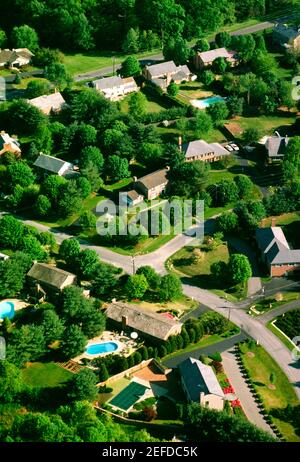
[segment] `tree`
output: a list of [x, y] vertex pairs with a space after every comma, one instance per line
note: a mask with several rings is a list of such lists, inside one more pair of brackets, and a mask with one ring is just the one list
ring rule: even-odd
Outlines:
[[6, 47], [7, 39], [7, 38], [6, 34], [4, 30], [0, 29], [0, 49]]
[[159, 274], [150, 266], [143, 266], [139, 268], [138, 267], [137, 274], [140, 275], [144, 275], [149, 285], [149, 288], [156, 291], [159, 286], [161, 279]]
[[43, 327], [30, 324], [26, 324], [17, 329], [14, 329], [11, 334], [9, 342], [7, 348], [7, 359], [16, 365], [21, 367], [25, 362], [30, 361], [35, 361], [45, 354], [47, 350], [47, 346], [45, 340]]
[[26, 187], [34, 183], [35, 179], [35, 176], [32, 170], [28, 165], [28, 164], [22, 161], [18, 161], [20, 162], [15, 162], [15, 163], [8, 166], [7, 171], [7, 172], [9, 179], [11, 185], [14, 186], [18, 184], [21, 186]]
[[70, 359], [75, 357], [84, 352], [87, 343], [87, 339], [80, 328], [76, 325], [71, 325], [66, 328], [62, 336], [62, 341], [60, 346], [60, 350], [63, 355], [66, 359]]
[[83, 230], [88, 230], [95, 229], [96, 227], [97, 219], [93, 212], [89, 210], [85, 210], [80, 216], [79, 221], [80, 225]]
[[99, 378], [100, 382], [105, 382], [109, 377], [109, 376], [105, 363], [101, 363], [98, 370]]
[[51, 82], [55, 87], [61, 90], [62, 90], [71, 82], [71, 78], [68, 74], [64, 65], [60, 63], [53, 63], [46, 66], [45, 71], [45, 78]]
[[143, 274], [138, 275], [138, 274], [129, 277], [127, 282], [125, 286], [125, 290], [127, 294], [130, 299], [142, 299], [149, 287], [148, 282]]
[[234, 177], [235, 184], [237, 185], [239, 197], [244, 199], [245, 198], [250, 197], [253, 191], [254, 185], [249, 177], [241, 174]]
[[181, 296], [182, 292], [182, 287], [181, 282], [177, 275], [169, 274], [162, 277], [158, 292], [158, 296], [160, 301], [172, 301], [177, 299]]
[[31, 235], [25, 235], [22, 239], [20, 247], [23, 252], [28, 255], [29, 255], [32, 260], [43, 261], [47, 259], [48, 254], [45, 250], [41, 245], [39, 241], [35, 236]]
[[23, 390], [24, 386], [20, 369], [18, 369], [14, 364], [10, 364], [8, 361], [0, 360], [0, 398], [2, 403], [12, 403], [17, 401], [17, 398], [21, 391]]
[[209, 114], [204, 111], [198, 111], [194, 120], [191, 120], [190, 127], [191, 129], [196, 131], [197, 135], [197, 136], [202, 137], [203, 135], [208, 134], [212, 131], [213, 127], [212, 119], [211, 118]]
[[91, 186], [88, 180], [88, 179], [83, 176], [82, 176], [78, 178], [77, 178], [76, 182], [78, 190], [79, 193], [82, 198], [85, 199], [90, 196], [91, 192]]
[[116, 276], [115, 277], [116, 272], [115, 268], [108, 264], [100, 263], [95, 270], [93, 275], [93, 279], [92, 290], [94, 295], [99, 298], [104, 295], [109, 294], [114, 289], [118, 282]]
[[195, 50], [201, 52], [205, 52], [210, 50], [210, 45], [208, 41], [204, 38], [199, 38], [201, 39], [198, 39], [195, 45]]
[[26, 91], [26, 96], [28, 99], [32, 99], [40, 96], [48, 94], [50, 90], [50, 87], [48, 82], [43, 80], [33, 80], [28, 83]]
[[87, 146], [82, 149], [80, 158], [79, 163], [80, 169], [84, 169], [90, 165], [88, 164], [93, 164], [97, 169], [99, 173], [101, 173], [104, 165], [104, 160], [103, 156], [101, 152], [98, 147], [92, 146]]
[[213, 198], [215, 204], [218, 205], [223, 206], [231, 202], [235, 202], [238, 198], [238, 189], [234, 181], [225, 179], [211, 186], [209, 190]]
[[244, 133], [243, 134], [243, 139], [245, 143], [250, 145], [255, 143], [259, 140], [260, 136], [260, 134], [259, 130], [254, 127], [249, 127], [251, 128], [246, 129]]
[[293, 180], [300, 176], [300, 136], [297, 136], [289, 140], [284, 159], [283, 166], [284, 173], [286, 180]]
[[77, 262], [79, 269], [80, 274], [85, 278], [90, 279], [94, 273], [95, 269], [99, 263], [99, 259], [98, 255], [96, 251], [92, 249], [85, 249], [80, 252], [80, 253], [77, 258]]
[[213, 62], [212, 68], [215, 73], [218, 74], [224, 74], [228, 66], [228, 65], [224, 58], [220, 57], [217, 57]]
[[47, 345], [51, 344], [55, 341], [61, 339], [64, 329], [63, 323], [60, 319], [56, 312], [50, 309], [45, 309], [42, 311], [40, 324], [43, 328], [45, 341]]
[[217, 261], [219, 262], [215, 262], [211, 265], [210, 270], [212, 276], [214, 280], [226, 282], [227, 280], [228, 273], [227, 268], [227, 264], [223, 261]]
[[23, 26], [13, 28], [12, 33], [11, 40], [14, 46], [14, 48], [28, 48], [30, 51], [35, 52], [38, 48], [39, 41], [38, 36], [35, 30], [27, 25], [21, 25]]
[[245, 103], [244, 98], [233, 95], [233, 96], [228, 97], [226, 101], [228, 110], [231, 117], [241, 116], [243, 114], [244, 104]]
[[202, 323], [204, 333], [212, 335], [215, 334], [221, 334], [225, 332], [228, 328], [228, 320], [223, 316], [216, 312], [214, 312], [208, 311], [210, 312], [206, 312], [200, 317], [201, 325]]
[[139, 50], [139, 37], [137, 32], [132, 28], [130, 28], [122, 45], [122, 50], [126, 53], [137, 53]]
[[97, 377], [93, 371], [87, 368], [79, 371], [72, 379], [69, 383], [69, 388], [68, 397], [75, 401], [81, 401], [85, 400], [89, 401], [93, 401], [96, 397], [98, 393], [98, 390], [96, 386], [97, 382]]
[[229, 111], [227, 105], [225, 101], [221, 101], [210, 105], [207, 109], [207, 111], [214, 123], [217, 127], [221, 126], [228, 117], [229, 115]]
[[0, 220], [0, 243], [4, 248], [8, 248], [17, 249], [19, 245], [24, 232], [24, 227], [22, 223], [10, 215], [4, 215]]
[[80, 245], [77, 239], [75, 238], [69, 238], [71, 239], [66, 239], [61, 243], [59, 251], [59, 255], [67, 264], [70, 268], [75, 266], [73, 265], [75, 265], [81, 250]]
[[171, 195], [181, 196], [189, 198], [193, 197], [197, 194], [203, 189], [207, 179], [210, 168], [209, 164], [201, 161], [190, 162], [192, 163], [183, 162], [172, 167], [168, 175], [169, 183], [168, 188]]
[[32, 260], [29, 255], [27, 255], [22, 252], [15, 252], [9, 259], [0, 262], [0, 297], [2, 298], [15, 297], [23, 288], [25, 280], [26, 275], [30, 268], [32, 264]]
[[36, 213], [38, 216], [39, 217], [44, 217], [49, 215], [51, 210], [51, 203], [47, 196], [41, 194], [41, 195], [38, 196], [35, 206]]
[[238, 216], [233, 212], [226, 212], [222, 214], [216, 219], [218, 229], [224, 233], [231, 233], [236, 231], [238, 227]]
[[58, 198], [59, 198], [62, 187], [66, 185], [67, 184], [67, 180], [63, 177], [61, 177], [57, 175], [49, 175], [43, 182], [41, 186], [41, 193], [49, 198], [52, 203], [57, 202]]
[[132, 116], [138, 120], [140, 119], [146, 114], [147, 100], [146, 96], [141, 92], [136, 92], [131, 95], [129, 102], [129, 111]]
[[217, 34], [216, 33], [215, 41], [219, 48], [224, 48], [222, 47], [229, 48], [230, 48], [232, 39], [230, 34], [227, 32], [221, 32]]
[[130, 173], [128, 167], [129, 167], [128, 160], [124, 158], [122, 158], [116, 155], [113, 155], [108, 158], [107, 165], [107, 173], [114, 182], [122, 180], [122, 179], [130, 177]]
[[191, 51], [186, 40], [181, 37], [178, 37], [174, 39], [172, 38], [168, 40], [163, 49], [163, 53], [166, 60], [173, 60], [176, 65], [182, 65], [186, 64], [189, 58]]
[[58, 201], [58, 211], [59, 215], [65, 218], [71, 215], [77, 211], [81, 209], [81, 198], [79, 192], [77, 188], [77, 184], [75, 180], [68, 180], [67, 183], [60, 188], [60, 197]]
[[237, 284], [245, 282], [252, 276], [252, 270], [251, 265], [247, 256], [240, 254], [234, 254], [230, 256], [228, 267], [228, 272], [231, 279], [234, 284]]
[[215, 80], [215, 76], [213, 72], [209, 70], [205, 70], [201, 76], [201, 81], [205, 84], [203, 85], [210, 86]]
[[139, 62], [135, 56], [128, 56], [122, 64], [120, 71], [121, 76], [124, 78], [140, 75], [141, 69]]
[[179, 91], [179, 87], [176, 83], [172, 82], [168, 85], [167, 90], [167, 92], [169, 95], [174, 97], [177, 96], [177, 95]]

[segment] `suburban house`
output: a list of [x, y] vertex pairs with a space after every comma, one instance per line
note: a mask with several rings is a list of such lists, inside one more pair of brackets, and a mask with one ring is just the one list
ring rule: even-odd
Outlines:
[[194, 64], [196, 69], [202, 69], [212, 65], [214, 61], [218, 58], [222, 58], [233, 67], [238, 64], [238, 60], [236, 56], [236, 51], [229, 51], [224, 48], [219, 48], [203, 52], [197, 51], [194, 57]]
[[31, 104], [37, 108], [42, 112], [47, 115], [48, 115], [53, 112], [53, 113], [57, 113], [61, 111], [64, 107], [66, 103], [60, 92], [55, 92], [55, 93], [48, 95], [43, 95], [39, 97], [29, 100], [27, 101]]
[[121, 327], [123, 331], [131, 330], [148, 337], [155, 341], [166, 341], [171, 335], [178, 335], [181, 331], [182, 325], [183, 324], [175, 320], [147, 310], [134, 305], [127, 304], [122, 302], [113, 302], [106, 308], [106, 315], [107, 319]]
[[224, 394], [220, 385], [211, 366], [206, 365], [199, 360], [189, 357], [178, 366], [181, 378], [181, 383], [188, 402], [193, 403], [198, 403], [202, 406], [217, 410], [223, 410], [224, 404]]
[[270, 276], [281, 277], [286, 275], [290, 272], [300, 269], [300, 249], [297, 250], [291, 249], [283, 232], [281, 227], [273, 227], [269, 228], [260, 228], [256, 230], [256, 240], [261, 253], [262, 260], [267, 266], [270, 272]]
[[45, 295], [48, 289], [49, 290], [54, 293], [58, 293], [62, 291], [65, 287], [76, 284], [76, 276], [73, 274], [63, 270], [51, 265], [43, 263], [34, 263], [33, 265], [27, 274], [28, 279], [34, 287], [37, 293]]
[[159, 170], [138, 179], [135, 176], [134, 181], [134, 186], [136, 190], [141, 192], [147, 200], [151, 200], [157, 198], [161, 193], [165, 191], [168, 184], [167, 174], [169, 170], [169, 166], [167, 168]]
[[298, 27], [289, 26], [285, 24], [277, 24], [273, 31], [273, 40], [278, 44], [285, 48], [293, 50], [300, 50], [300, 28]]
[[137, 92], [139, 89], [133, 77], [123, 78], [119, 76], [114, 76], [100, 79], [91, 82], [95, 89], [103, 93], [104, 97], [112, 101], [115, 101], [128, 94], [133, 92]]
[[231, 153], [221, 145], [218, 143], [213, 143], [209, 144], [203, 140], [196, 140], [182, 146], [180, 139], [179, 143], [180, 149], [184, 152], [185, 156], [185, 160], [188, 162], [192, 162], [198, 160], [206, 162], [215, 162], [220, 160], [230, 155]]
[[17, 157], [21, 156], [21, 152], [20, 145], [17, 139], [10, 137], [6, 132], [2, 131], [0, 133], [0, 156], [4, 154], [9, 152], [13, 154]]
[[36, 160], [33, 165], [38, 168], [42, 170], [44, 174], [55, 174], [69, 178], [76, 177], [80, 173], [74, 169], [77, 169], [72, 163], [64, 161], [64, 160], [57, 158], [48, 155], [40, 154]]
[[0, 48], [0, 68], [4, 68], [6, 67], [13, 68], [11, 67], [18, 68], [31, 64], [30, 63], [33, 56], [34, 56], [32, 52], [26, 48], [21, 48], [17, 49], [12, 49], [14, 50], [7, 49], [1, 50]]
[[287, 137], [283, 137], [279, 135], [278, 136], [274, 135], [274, 136], [267, 137], [265, 144], [265, 146], [267, 153], [268, 159], [270, 162], [275, 161], [283, 160], [286, 150], [287, 147], [290, 139], [286, 136]]
[[165, 62], [149, 66], [145, 66], [143, 71], [143, 75], [145, 79], [150, 81], [164, 90], [166, 90], [168, 86], [172, 81], [179, 84], [185, 81], [191, 81], [196, 80], [197, 76], [196, 76], [189, 70], [188, 66], [184, 65], [180, 66], [176, 66], [173, 61]]
[[143, 195], [139, 194], [138, 192], [134, 190], [129, 190], [131, 191], [120, 193], [120, 198], [122, 203], [130, 207], [133, 207], [141, 203], [144, 199]]

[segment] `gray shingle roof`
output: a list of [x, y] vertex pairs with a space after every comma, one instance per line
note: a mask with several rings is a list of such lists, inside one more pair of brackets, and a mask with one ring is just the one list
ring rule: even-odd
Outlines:
[[167, 175], [168, 169], [161, 169], [138, 179], [137, 182], [141, 183], [149, 190], [159, 186], [168, 182]]
[[296, 250], [290, 249], [289, 245], [282, 230], [282, 228], [278, 227], [274, 227], [270, 228], [261, 228], [256, 230], [256, 239], [259, 247], [264, 254], [268, 262], [273, 265], [278, 264], [296, 264], [300, 263], [300, 250]]
[[176, 73], [177, 69], [176, 64], [172, 61], [167, 61], [169, 62], [165, 62], [153, 65], [147, 67], [147, 69], [150, 73], [152, 78], [157, 77], [163, 76], [169, 73]]
[[203, 140], [196, 140], [189, 143], [183, 147], [185, 152], [185, 157], [187, 158], [191, 158], [200, 155], [206, 154], [213, 153], [224, 156], [226, 155], [230, 155], [230, 152], [228, 151], [218, 143], [212, 143], [210, 144]]
[[73, 274], [50, 265], [42, 263], [35, 263], [32, 267], [27, 274], [27, 276], [33, 279], [38, 282], [43, 283], [55, 289], [61, 290], [64, 286], [65, 287], [74, 283], [77, 277]]
[[64, 99], [61, 94], [62, 93], [56, 92], [55, 93], [48, 95], [43, 95], [39, 97], [29, 100], [29, 103], [41, 110], [46, 110], [48, 111], [52, 109], [53, 110], [57, 110], [62, 108], [66, 103]]
[[224, 397], [224, 394], [218, 381], [211, 367], [204, 364], [200, 361], [194, 358], [189, 357], [179, 365], [179, 370], [183, 381], [189, 393], [191, 400], [195, 402], [199, 402], [200, 398], [200, 393], [218, 395], [216, 396]]
[[61, 159], [53, 157], [48, 155], [40, 154], [36, 161], [34, 162], [34, 166], [38, 167], [51, 172], [54, 173], [58, 174], [62, 168], [63, 167], [67, 164], [69, 168], [73, 165]]
[[287, 25], [283, 24], [279, 24], [275, 27], [274, 32], [274, 36], [286, 42], [288, 42], [292, 40], [295, 40], [299, 35], [300, 37], [300, 30], [296, 27], [288, 27]]
[[217, 48], [219, 49], [215, 49], [204, 52], [199, 53], [199, 55], [204, 63], [209, 63], [214, 61], [215, 59], [220, 58], [228, 59], [232, 57], [233, 55], [233, 53], [226, 50], [226, 48]]
[[268, 156], [271, 158], [273, 157], [284, 156], [289, 142], [289, 138], [287, 137], [272, 136], [267, 139], [266, 144], [266, 148], [268, 152]]
[[160, 314], [154, 313], [138, 306], [131, 305], [121, 302], [114, 302], [109, 305], [106, 311], [106, 317], [121, 324], [123, 316], [127, 318], [127, 325], [131, 328], [161, 340], [165, 340], [179, 328], [181, 329], [182, 324], [174, 320], [165, 317]]
[[122, 85], [122, 78], [118, 76], [111, 76], [113, 77], [109, 77], [96, 80], [92, 82], [94, 87], [98, 90], [104, 90], [112, 88], [118, 86]]

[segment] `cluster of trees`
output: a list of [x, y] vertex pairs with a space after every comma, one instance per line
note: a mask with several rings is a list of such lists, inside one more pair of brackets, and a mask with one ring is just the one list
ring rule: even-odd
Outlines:
[[257, 17], [286, 5], [292, 2], [285, 0], [246, 0], [241, 7], [237, 0], [223, 0], [217, 4], [212, 0], [162, 0], [143, 0], [138, 2], [134, 0], [115, 0], [108, 3], [104, 0], [89, 1], [73, 0], [67, 7], [58, 0], [52, 0], [46, 4], [41, 0], [31, 0], [26, 2], [17, 0], [3, 0], [3, 13], [0, 24], [2, 31], [0, 35], [0, 47], [4, 48], [8, 44], [17, 47], [27, 46], [35, 51], [39, 44], [53, 48], [63, 48], [67, 50], [120, 49], [126, 52], [135, 52], [154, 48], [162, 43], [166, 44], [172, 39], [185, 39], [190, 40], [196, 36], [200, 38], [204, 32], [212, 32], [225, 25], [251, 17]]
[[247, 281], [252, 275], [252, 270], [251, 265], [247, 256], [242, 254], [232, 254], [229, 259], [229, 262], [227, 263], [223, 261], [216, 262], [211, 265], [211, 274], [217, 281], [221, 281], [231, 285], [235, 285], [247, 282]]
[[206, 191], [210, 195], [214, 205], [217, 206], [221, 206], [221, 207], [230, 203], [235, 203], [239, 199], [249, 199], [253, 193], [254, 184], [248, 176], [244, 175], [236, 175], [232, 180], [228, 179], [224, 179], [219, 182], [209, 186]]
[[182, 288], [180, 279], [176, 275], [170, 274], [161, 277], [152, 267], [149, 266], [139, 267], [136, 274], [129, 277], [127, 282], [125, 285], [125, 290], [129, 299], [142, 299], [147, 296], [151, 291], [151, 296], [155, 295], [160, 302], [173, 301], [179, 298], [182, 294]]

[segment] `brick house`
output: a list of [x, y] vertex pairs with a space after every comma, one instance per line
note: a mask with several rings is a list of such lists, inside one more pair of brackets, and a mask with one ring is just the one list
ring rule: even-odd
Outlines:
[[194, 58], [194, 65], [196, 69], [202, 69], [211, 66], [217, 58], [222, 58], [233, 67], [238, 64], [238, 60], [235, 51], [227, 51], [226, 48], [217, 48], [219, 49], [208, 50], [210, 51], [202, 52], [196, 51]]
[[274, 277], [282, 277], [293, 271], [300, 269], [300, 249], [298, 250], [291, 249], [283, 232], [281, 227], [272, 227], [270, 228], [261, 228], [256, 230], [256, 240], [261, 253], [261, 258], [268, 268], [271, 276]]

